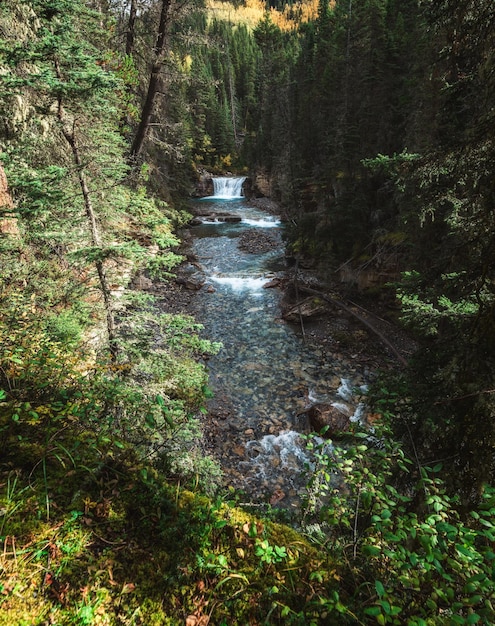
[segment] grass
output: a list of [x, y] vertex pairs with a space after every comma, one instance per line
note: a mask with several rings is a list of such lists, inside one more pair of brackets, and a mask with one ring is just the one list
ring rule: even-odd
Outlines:
[[[322, 561], [327, 559], [292, 529], [256, 518], [228, 503], [216, 502], [166, 482], [151, 467], [146, 470], [129, 452], [126, 458], [117, 462], [109, 456], [90, 472], [87, 467], [77, 467], [68, 472], [61, 466], [49, 466], [45, 479], [19, 471], [5, 473], [1, 482], [0, 626], [51, 624], [103, 625], [142, 624], [146, 626], [190, 623], [236, 624], [291, 623], [290, 616], [304, 613], [333, 580], [308, 583], [312, 570], [321, 570]], [[277, 558], [267, 559], [266, 554], [276, 554]]]

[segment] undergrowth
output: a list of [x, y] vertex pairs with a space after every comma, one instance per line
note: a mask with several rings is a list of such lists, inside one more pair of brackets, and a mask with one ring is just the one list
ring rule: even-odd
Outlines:
[[[167, 483], [152, 469], [140, 463], [130, 451], [117, 460], [110, 453], [99, 459], [99, 470], [79, 466], [68, 471], [61, 464], [36, 478], [19, 471], [4, 472], [1, 526], [3, 549], [0, 559], [2, 578], [0, 590], [0, 624], [200, 624], [217, 624], [306, 623], [302, 616], [307, 604], [335, 578], [321, 554], [298, 534], [285, 527], [258, 519], [226, 503], [212, 501]], [[326, 570], [325, 580], [311, 581], [311, 571]]]

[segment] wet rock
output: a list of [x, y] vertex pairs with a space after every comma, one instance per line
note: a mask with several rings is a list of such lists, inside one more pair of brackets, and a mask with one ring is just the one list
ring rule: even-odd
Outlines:
[[203, 272], [198, 270], [198, 265], [196, 261], [192, 261], [182, 265], [175, 280], [176, 284], [180, 285], [191, 291], [198, 291], [205, 283], [205, 277]]
[[253, 362], [246, 362], [244, 365], [244, 369], [247, 371], [262, 371], [263, 369], [263, 365], [259, 363]]
[[184, 285], [187, 289], [192, 290], [199, 290], [205, 283], [205, 279], [203, 275], [199, 274], [195, 274], [190, 276], [184, 280]]
[[240, 216], [227, 213], [212, 213], [210, 214], [202, 214], [198, 215], [192, 219], [189, 223], [192, 226], [196, 226], [207, 223], [225, 222], [226, 223], [238, 223], [242, 221], [242, 217]]
[[351, 420], [352, 410], [341, 403], [337, 406], [325, 403], [316, 403], [309, 408], [306, 413], [308, 417], [310, 424], [314, 431], [319, 433], [326, 427], [324, 436], [328, 438], [337, 438], [350, 431], [351, 427]]
[[266, 283], [263, 287], [265, 289], [276, 288], [280, 287], [283, 283], [283, 280], [279, 278], [273, 278], [273, 279]]
[[238, 445], [233, 448], [233, 453], [237, 455], [237, 456], [244, 457], [245, 455], [245, 447], [242, 445]]
[[274, 505], [281, 501], [281, 500], [285, 498], [286, 494], [280, 489], [276, 489], [273, 493], [270, 499], [270, 505]]

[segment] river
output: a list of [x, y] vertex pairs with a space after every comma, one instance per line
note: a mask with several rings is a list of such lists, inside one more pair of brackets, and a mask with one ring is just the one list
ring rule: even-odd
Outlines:
[[[196, 202], [194, 209], [206, 215], [192, 230], [194, 252], [201, 266], [205, 283], [195, 298], [195, 316], [205, 327], [205, 333], [211, 340], [223, 342], [223, 349], [209, 360], [210, 387], [214, 393], [206, 426], [206, 436], [224, 471], [227, 484], [244, 493], [247, 500], [253, 503], [269, 502], [286, 507], [297, 507], [304, 490], [311, 461], [300, 433], [308, 432], [307, 418], [302, 413], [312, 401], [324, 401], [350, 407], [356, 421], [363, 408], [355, 394], [356, 386], [363, 392], [367, 381], [345, 359], [330, 356], [322, 349], [307, 346], [297, 329], [283, 320], [280, 312], [281, 291], [272, 285], [286, 274], [282, 236], [283, 225], [278, 218], [250, 205], [242, 195], [242, 178], [215, 179], [215, 195]], [[239, 243], [248, 231], [252, 240], [260, 232], [273, 243], [268, 250], [255, 253], [241, 249]], [[225, 221], [225, 213], [230, 220], [241, 219], [234, 223]]]

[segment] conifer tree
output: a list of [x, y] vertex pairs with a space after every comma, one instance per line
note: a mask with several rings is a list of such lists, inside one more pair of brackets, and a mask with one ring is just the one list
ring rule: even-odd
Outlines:
[[[117, 195], [110, 197], [106, 190], [116, 188], [126, 174], [127, 168], [121, 159], [123, 144], [115, 122], [119, 113], [117, 89], [122, 86], [111, 66], [111, 60], [95, 49], [89, 41], [80, 35], [79, 24], [86, 19], [94, 20], [92, 12], [80, 0], [65, 0], [51, 5], [33, 0], [29, 4], [32, 31], [25, 40], [6, 42], [2, 52], [3, 62], [8, 69], [1, 79], [9, 99], [5, 104], [7, 108], [19, 101], [24, 102], [25, 111], [22, 125], [12, 126], [12, 135], [3, 143], [7, 173], [18, 196], [18, 209], [29, 224], [27, 235], [39, 244], [70, 254], [75, 263], [92, 264], [96, 271], [99, 288], [105, 308], [108, 345], [111, 355], [116, 358], [117, 348], [111, 280], [108, 273], [110, 267], [116, 268], [120, 259], [140, 252], [136, 243], [113, 244], [102, 236], [102, 227], [111, 224], [122, 198]], [[68, 187], [73, 192], [72, 201], [68, 202]]]
[[[416, 401], [414, 425], [408, 424], [417, 439], [427, 447], [431, 445], [453, 470], [450, 474], [451, 481], [469, 501], [477, 498], [483, 481], [493, 478], [495, 467], [492, 453], [495, 442], [493, 381], [495, 370], [495, 343], [493, 273], [495, 246], [492, 173], [494, 154], [493, 112], [491, 102], [493, 90], [493, 55], [495, 16], [491, 2], [469, 2], [457, 3], [447, 1], [439, 3], [427, 3], [425, 9], [436, 57], [433, 72], [429, 72], [430, 92], [436, 96], [428, 102], [436, 108], [424, 112], [420, 155], [403, 174], [402, 181], [406, 183], [401, 207], [409, 228], [408, 233], [414, 248], [401, 297], [405, 317], [418, 331], [423, 339], [423, 346], [411, 374]], [[418, 132], [419, 117], [415, 119], [414, 133]], [[433, 117], [436, 125], [428, 124]]]
[[167, 38], [170, 28], [172, 5], [172, 0], [161, 0], [160, 7], [160, 12], [157, 30], [156, 40], [153, 49], [153, 55], [149, 80], [145, 98], [140, 114], [140, 121], [134, 136], [130, 151], [131, 160], [135, 160], [141, 152], [148, 131], [151, 118], [156, 97], [159, 89], [161, 74], [168, 43]]

